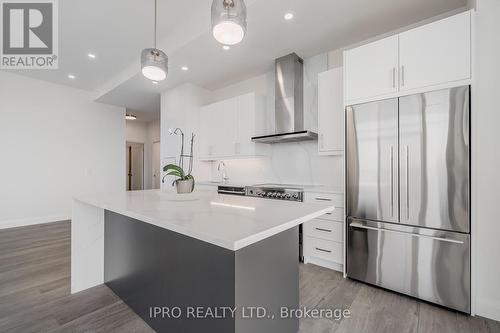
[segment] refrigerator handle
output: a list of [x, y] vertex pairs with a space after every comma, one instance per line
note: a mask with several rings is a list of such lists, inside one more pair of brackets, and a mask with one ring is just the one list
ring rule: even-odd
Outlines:
[[391, 217], [394, 217], [394, 199], [393, 180], [394, 182], [393, 170], [394, 158], [393, 153], [394, 147], [392, 144], [390, 147], [390, 193], [390, 205]]
[[409, 220], [410, 218], [410, 208], [409, 187], [409, 147], [407, 144], [405, 147], [405, 188], [406, 194], [405, 192], [406, 198], [406, 219]]
[[364, 225], [358, 222], [352, 222], [349, 226], [356, 228], [371, 230], [382, 232], [392, 233], [405, 235], [415, 237], [425, 238], [430, 239], [452, 243], [460, 244], [464, 244], [464, 242], [463, 241], [446, 238], [426, 235], [411, 233], [400, 231], [381, 228], [372, 227]]

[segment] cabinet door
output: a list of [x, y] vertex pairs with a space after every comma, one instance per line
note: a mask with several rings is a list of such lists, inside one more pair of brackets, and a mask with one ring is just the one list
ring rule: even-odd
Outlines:
[[470, 53], [471, 49], [470, 42], [470, 12], [465, 12], [403, 33], [399, 35], [400, 77], [400, 87], [402, 91], [466, 79], [470, 79]]
[[318, 74], [318, 130], [319, 134], [318, 147], [320, 154], [338, 154], [343, 152], [344, 146], [344, 119], [343, 98], [342, 67]]
[[225, 100], [217, 104], [212, 120], [212, 124], [214, 139], [214, 155], [220, 157], [235, 156], [235, 145], [237, 134], [237, 119], [238, 103], [237, 98], [230, 98], [232, 99]]
[[344, 63], [346, 78], [345, 76], [346, 101], [354, 101], [377, 96], [381, 96], [397, 92], [398, 47], [398, 36], [393, 36], [369, 44], [345, 51]]
[[237, 138], [235, 142], [235, 155], [253, 155], [255, 152], [255, 143], [251, 142], [251, 137], [255, 135], [255, 110], [256, 106], [255, 99], [255, 94], [246, 94], [238, 97], [237, 128]]
[[200, 151], [199, 154], [200, 158], [207, 159], [212, 157], [213, 153], [213, 135], [212, 120], [214, 116], [215, 105], [214, 104], [201, 107], [200, 112], [200, 134], [196, 139], [199, 143], [199, 147]]

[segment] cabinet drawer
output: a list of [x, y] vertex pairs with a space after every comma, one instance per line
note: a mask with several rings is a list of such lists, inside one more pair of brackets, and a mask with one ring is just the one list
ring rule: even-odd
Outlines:
[[306, 192], [305, 195], [305, 202], [320, 202], [327, 203], [331, 202], [336, 208], [339, 207], [344, 207], [344, 199], [342, 194], [322, 193]]
[[304, 255], [310, 257], [316, 257], [321, 259], [335, 262], [339, 263], [343, 263], [343, 243], [336, 242], [317, 238], [309, 237], [305, 237], [304, 240]]
[[336, 208], [338, 207], [337, 205], [335, 209], [333, 212], [325, 214], [317, 218], [321, 219], [339, 222], [343, 222], [344, 220], [344, 209], [342, 208]]
[[339, 222], [330, 221], [326, 220], [315, 219], [304, 223], [304, 235], [306, 236], [319, 238], [339, 242], [343, 242], [343, 223]]

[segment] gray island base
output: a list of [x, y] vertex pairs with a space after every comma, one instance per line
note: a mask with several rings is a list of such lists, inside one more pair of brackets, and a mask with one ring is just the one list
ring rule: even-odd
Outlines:
[[208, 333], [297, 333], [299, 322], [298, 318], [281, 318], [281, 308], [297, 309], [299, 305], [298, 258], [298, 230], [297, 226], [250, 245], [234, 251], [107, 210], [104, 215], [104, 282], [130, 307], [157, 332]]

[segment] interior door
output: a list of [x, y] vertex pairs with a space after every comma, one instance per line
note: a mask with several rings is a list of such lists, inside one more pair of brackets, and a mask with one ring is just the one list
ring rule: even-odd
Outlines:
[[390, 99], [377, 102], [369, 103], [348, 107], [346, 112], [347, 126], [347, 194], [348, 216], [366, 219], [393, 222], [398, 222], [398, 99]]
[[144, 144], [140, 143], [127, 143], [127, 190], [144, 190], [144, 179], [143, 175], [144, 171]]
[[442, 90], [404, 97], [399, 99], [400, 134], [399, 139], [400, 147], [400, 222], [404, 224], [463, 232], [469, 232], [470, 191], [469, 168], [469, 86]]

